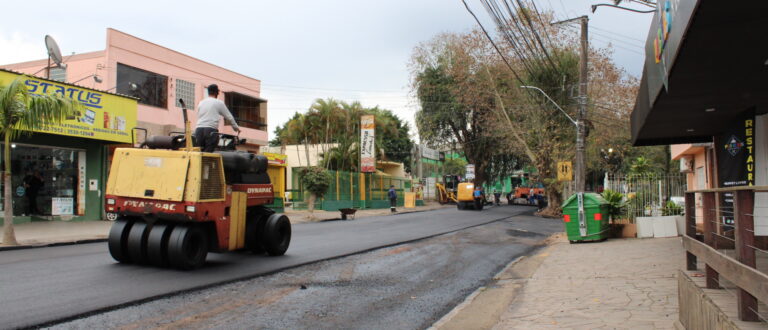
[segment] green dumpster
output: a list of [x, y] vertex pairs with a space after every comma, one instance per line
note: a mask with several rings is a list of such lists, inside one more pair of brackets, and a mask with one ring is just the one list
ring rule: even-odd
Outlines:
[[564, 202], [563, 207], [563, 220], [565, 225], [566, 233], [570, 242], [587, 241], [595, 241], [607, 239], [610, 233], [607, 214], [608, 208], [608, 203], [601, 195], [594, 193], [583, 193], [584, 217], [580, 219], [579, 214], [579, 193], [573, 195]]

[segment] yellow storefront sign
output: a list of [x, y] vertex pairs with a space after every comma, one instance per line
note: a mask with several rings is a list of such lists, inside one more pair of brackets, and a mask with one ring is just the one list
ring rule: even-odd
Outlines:
[[[83, 104], [85, 109], [75, 117], [39, 130], [34, 131], [46, 133], [125, 143], [132, 143], [132, 129], [136, 127], [137, 115], [137, 100], [129, 97], [120, 96], [82, 87], [71, 85], [34, 77], [26, 76], [24, 82], [30, 93], [39, 95], [44, 94], [56, 94], [76, 100]], [[20, 75], [12, 72], [0, 71], [0, 86], [7, 86]]]
[[572, 164], [570, 161], [564, 161], [562, 162], [558, 162], [557, 165], [557, 173], [558, 181], [573, 181], [573, 177]]
[[261, 153], [268, 158], [268, 163], [271, 165], [286, 166], [287, 155], [281, 154], [263, 152], [265, 153]]

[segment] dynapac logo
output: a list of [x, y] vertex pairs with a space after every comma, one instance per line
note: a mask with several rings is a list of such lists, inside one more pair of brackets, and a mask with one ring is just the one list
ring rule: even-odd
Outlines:
[[247, 191], [248, 194], [255, 193], [268, 193], [272, 192], [272, 189], [270, 188], [260, 187], [262, 188], [248, 188]]
[[177, 206], [176, 204], [168, 203], [151, 202], [137, 201], [133, 201], [127, 200], [129, 201], [124, 201], [123, 206], [135, 207], [142, 208], [149, 207], [161, 210], [171, 211], [175, 211]]

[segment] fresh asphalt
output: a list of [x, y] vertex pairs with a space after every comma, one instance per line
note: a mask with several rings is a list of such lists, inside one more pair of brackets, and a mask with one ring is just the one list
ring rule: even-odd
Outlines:
[[110, 257], [105, 243], [98, 243], [0, 252], [0, 306], [0, 327], [7, 328], [29, 327], [54, 323], [178, 293], [254, 277], [322, 260], [340, 257], [494, 222], [532, 211], [529, 207], [506, 206], [487, 209], [481, 212], [450, 209], [367, 218], [357, 220], [314, 223], [294, 225], [291, 246], [285, 256], [279, 257], [256, 256], [245, 253], [210, 254], [206, 266], [194, 271], [180, 271], [141, 266], [118, 264]]

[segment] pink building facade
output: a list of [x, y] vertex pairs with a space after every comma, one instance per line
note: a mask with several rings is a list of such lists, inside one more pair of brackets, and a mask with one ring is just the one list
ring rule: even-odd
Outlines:
[[[206, 86], [216, 83], [221, 91], [219, 98], [225, 102], [241, 128], [240, 139], [246, 139], [246, 144], [240, 148], [258, 152], [260, 146], [266, 146], [268, 141], [267, 112], [267, 101], [260, 97], [261, 81], [223, 68], [110, 28], [107, 32], [105, 50], [96, 51], [64, 57], [65, 69], [53, 69], [51, 78], [100, 90], [133, 96], [139, 99], [137, 127], [147, 129], [149, 135], [167, 135], [173, 132], [180, 132], [184, 129], [181, 107], [177, 100], [182, 97], [190, 108], [207, 96]], [[29, 74], [39, 73], [47, 65], [47, 59], [1, 66], [7, 69]], [[221, 125], [218, 131], [229, 134], [235, 133], [230, 127]], [[193, 129], [196, 122], [196, 111], [189, 111]], [[136, 132], [137, 143], [144, 138], [143, 133]]]

